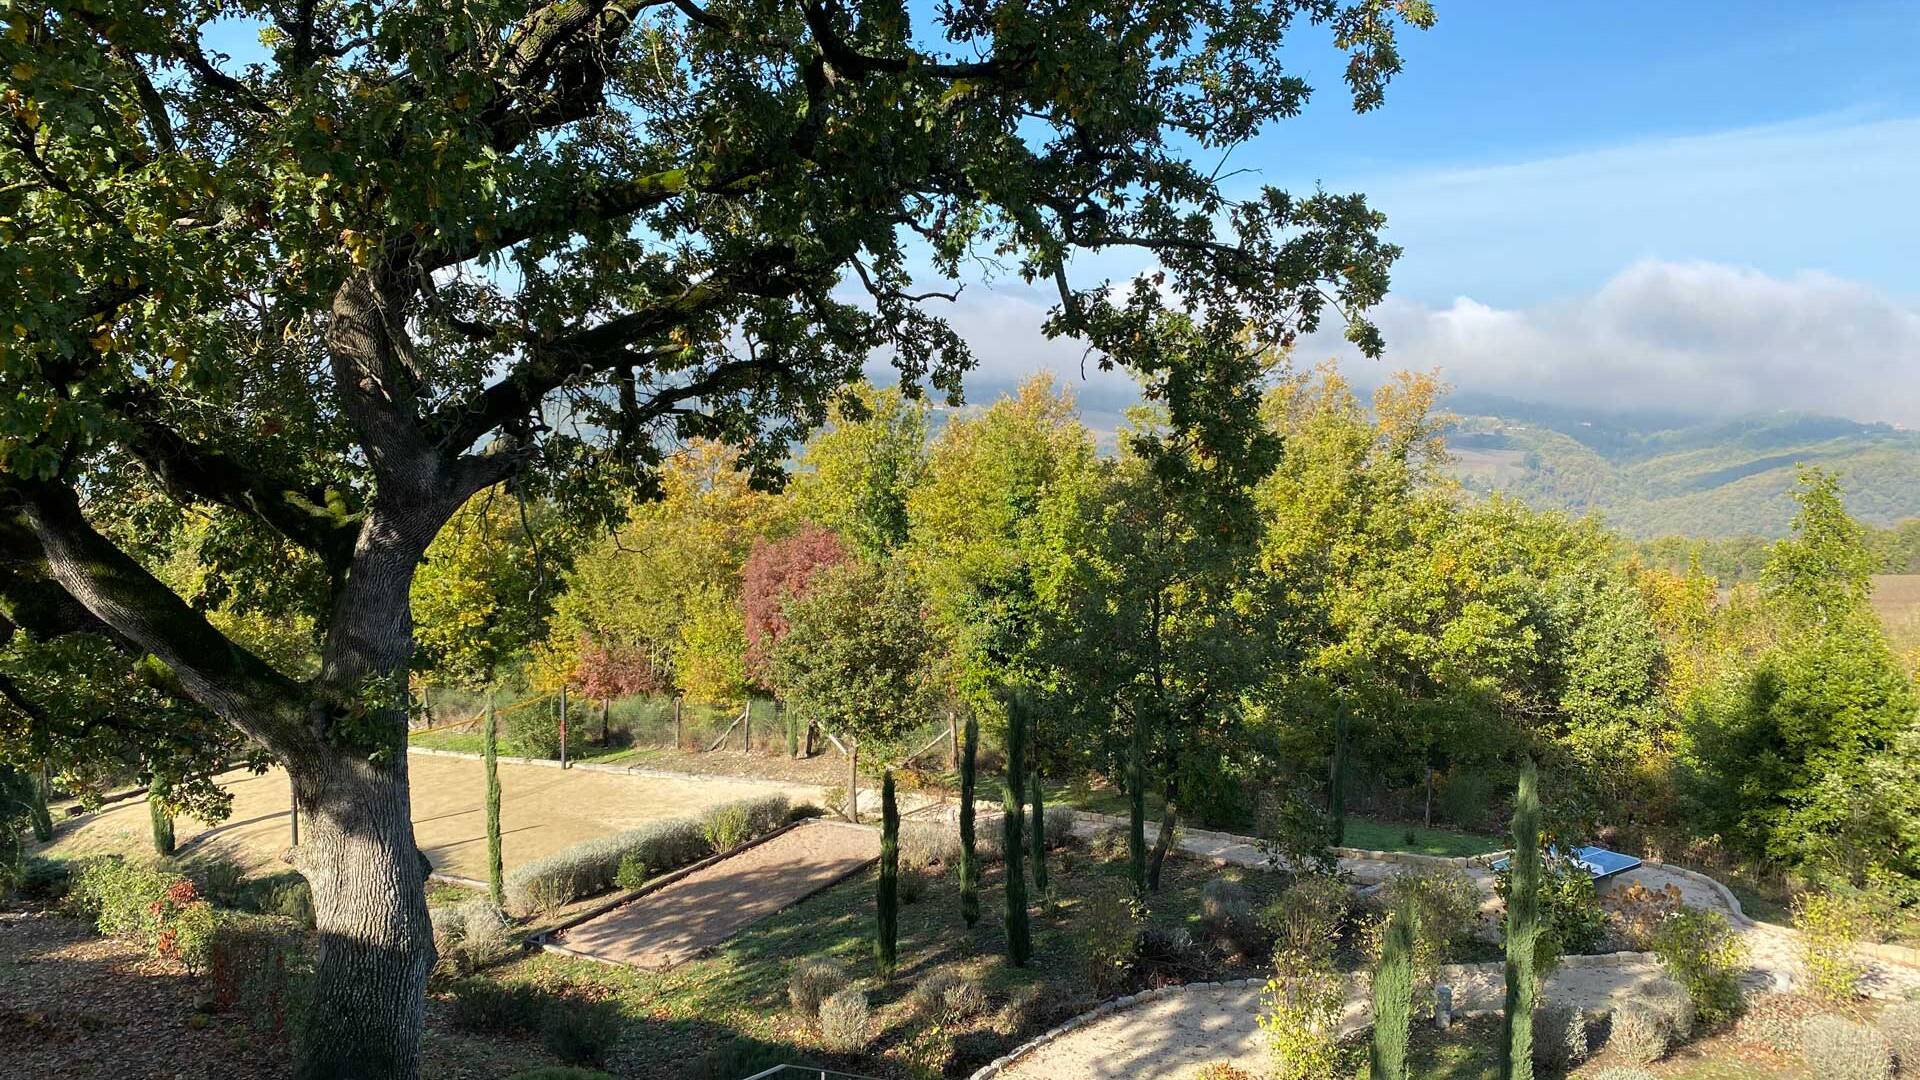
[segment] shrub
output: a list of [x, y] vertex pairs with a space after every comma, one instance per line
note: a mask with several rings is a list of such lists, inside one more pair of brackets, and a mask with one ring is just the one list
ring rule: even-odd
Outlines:
[[1192, 1075], [1192, 1080], [1258, 1080], [1255, 1074], [1227, 1062], [1214, 1062], [1203, 1066]]
[[1611, 913], [1623, 939], [1634, 949], [1644, 951], [1652, 948], [1655, 933], [1662, 921], [1684, 907], [1683, 895], [1677, 885], [1669, 884], [1658, 890], [1650, 890], [1636, 880], [1623, 888], [1611, 891], [1602, 898], [1602, 906]]
[[925, 1020], [944, 1022], [956, 1022], [977, 1014], [985, 1009], [985, 995], [978, 982], [957, 971], [937, 970], [919, 981], [907, 997], [908, 1008], [915, 1016]]
[[810, 1019], [817, 1016], [824, 1000], [847, 986], [850, 977], [844, 964], [831, 958], [813, 958], [796, 961], [788, 978], [788, 995], [791, 1006], [797, 1014]]
[[1858, 996], [1863, 969], [1856, 956], [1854, 947], [1868, 929], [1868, 917], [1864, 905], [1851, 896], [1831, 893], [1803, 893], [1793, 902], [1793, 921], [1801, 936], [1802, 956], [1808, 979], [1807, 992], [1822, 1000], [1833, 1003], [1845, 1002]]
[[491, 1034], [524, 1035], [538, 1032], [547, 1002], [547, 996], [536, 988], [522, 984], [507, 984], [480, 977], [470, 977], [455, 981], [447, 987], [451, 1005], [449, 1019], [453, 1025], [466, 1031]]
[[217, 920], [211, 905], [201, 897], [192, 880], [145, 866], [136, 865], [116, 856], [86, 861], [74, 875], [67, 899], [67, 910], [93, 920], [99, 933], [138, 942], [152, 955], [181, 962], [193, 971], [206, 969]]
[[870, 1038], [871, 1012], [866, 993], [856, 988], [846, 988], [836, 992], [821, 1002], [819, 1009], [819, 1022], [822, 1041], [832, 1051], [845, 1053], [857, 1052], [866, 1046]]
[[1779, 994], [1765, 994], [1752, 999], [1748, 1004], [1735, 1029], [1735, 1037], [1744, 1042], [1765, 1047], [1781, 1053], [1797, 1053], [1801, 1045], [1801, 1035], [1806, 1019], [1818, 1010], [1818, 1005], [1809, 998]]
[[1654, 932], [1653, 947], [1667, 973], [1685, 988], [1702, 1022], [1713, 1026], [1730, 1020], [1739, 1014], [1743, 996], [1741, 977], [1746, 954], [1744, 943], [1724, 915], [1716, 911], [1687, 908], [1669, 915]]
[[901, 868], [896, 879], [896, 893], [899, 901], [904, 904], [917, 904], [924, 895], [929, 875], [922, 871]]
[[1620, 1058], [1638, 1065], [1650, 1064], [1664, 1057], [1673, 1042], [1668, 1022], [1651, 1009], [1636, 1004], [1625, 1006], [1614, 1011], [1606, 1046]]
[[[1395, 875], [1384, 882], [1377, 898], [1390, 910], [1410, 902], [1418, 913], [1414, 957], [1417, 997], [1428, 998], [1441, 965], [1448, 962], [1457, 946], [1468, 937], [1478, 917], [1480, 895], [1471, 878], [1462, 871], [1451, 868]], [[1378, 916], [1364, 924], [1364, 948], [1369, 957], [1378, 960], [1386, 919]]]
[[543, 1046], [563, 1061], [576, 1065], [597, 1065], [603, 1063], [607, 1052], [619, 1038], [623, 1023], [617, 1008], [611, 1002], [582, 1000], [555, 996], [546, 1002], [540, 1013], [540, 1029]]
[[1653, 1074], [1643, 1069], [1620, 1066], [1613, 1066], [1588, 1074], [1585, 1080], [1656, 1080]]
[[254, 1032], [270, 1037], [289, 1035], [293, 1019], [300, 1014], [304, 945], [298, 927], [289, 920], [268, 916], [228, 913], [221, 918], [209, 950], [209, 981], [215, 1007], [223, 1009], [240, 1008]]
[[15, 890], [21, 898], [41, 902], [61, 901], [67, 894], [72, 875], [71, 867], [65, 860], [55, 859], [36, 855], [27, 857], [15, 883]]
[[232, 909], [252, 909], [244, 869], [236, 862], [227, 858], [214, 857], [199, 861], [189, 867], [187, 873], [205, 897], [219, 906]]
[[1920, 1000], [1909, 1000], [1888, 1005], [1880, 1015], [1877, 1026], [1894, 1052], [1903, 1075], [1920, 1076]]
[[1074, 811], [1065, 807], [1047, 806], [1043, 820], [1044, 840], [1047, 848], [1058, 848], [1066, 846], [1071, 842], [1075, 834], [1077, 819]]
[[614, 883], [617, 888], [627, 890], [638, 889], [644, 885], [650, 874], [647, 864], [635, 852], [628, 852], [623, 855], [615, 873]]
[[1552, 1073], [1564, 1071], [1584, 1060], [1589, 1050], [1589, 1031], [1586, 1017], [1579, 1009], [1560, 1004], [1549, 1003], [1538, 1006], [1534, 1011], [1532, 1029], [1532, 1057], [1536, 1068]]
[[289, 919], [302, 928], [311, 930], [316, 926], [316, 920], [310, 884], [301, 875], [295, 873], [278, 875], [250, 882], [248, 890], [251, 900], [251, 909], [260, 914], [279, 916]]
[[1129, 858], [1129, 837], [1127, 828], [1114, 826], [1102, 830], [1091, 837], [1089, 841], [1089, 851], [1096, 857], [1108, 861]]
[[1893, 1055], [1887, 1040], [1871, 1027], [1835, 1016], [1823, 1015], [1810, 1018], [1804, 1025], [1801, 1038], [1804, 1059], [1813, 1080], [1886, 1080], [1893, 1075]]
[[590, 839], [521, 865], [506, 876], [506, 891], [511, 906], [522, 911], [544, 911], [612, 888], [621, 862], [631, 855], [657, 871], [679, 867], [708, 855], [712, 850], [699, 822], [689, 819], [665, 819], [604, 837]]
[[1133, 897], [1119, 893], [1102, 893], [1089, 898], [1087, 915], [1080, 940], [1082, 955], [1086, 958], [1096, 993], [1102, 996], [1117, 992], [1130, 983], [1136, 959], [1142, 912], [1140, 905]]
[[1275, 949], [1296, 957], [1317, 962], [1331, 956], [1350, 912], [1352, 896], [1344, 880], [1331, 875], [1304, 874], [1297, 877], [1289, 888], [1266, 908], [1261, 917], [1266, 929], [1276, 936]]
[[429, 910], [433, 923], [433, 936], [443, 973], [459, 976], [468, 975], [517, 951], [517, 943], [512, 936], [510, 923], [489, 899], [481, 898]]
[[729, 803], [713, 807], [704, 814], [702, 820], [702, 833], [710, 847], [719, 852], [729, 851], [751, 838], [747, 808], [741, 803]]
[[570, 1066], [543, 1066], [511, 1074], [506, 1080], [615, 1080], [610, 1074], [595, 1070]]
[[1345, 982], [1335, 973], [1321, 968], [1301, 966], [1289, 971], [1284, 970], [1267, 982], [1262, 995], [1262, 1010], [1256, 1021], [1267, 1038], [1273, 1080], [1331, 1080], [1338, 1061], [1338, 1027], [1345, 1000]]
[[899, 864], [903, 873], [909, 870], [923, 871], [937, 865], [944, 866], [957, 866], [960, 847], [957, 829], [951, 824], [943, 822], [915, 821], [902, 824], [899, 841]]
[[1202, 889], [1202, 923], [1210, 937], [1224, 945], [1230, 952], [1244, 956], [1258, 954], [1266, 948], [1268, 941], [1253, 910], [1251, 898], [1244, 886], [1230, 878], [1214, 878]]
[[[1551, 972], [1562, 955], [1587, 953], [1596, 948], [1605, 938], [1607, 918], [1590, 875], [1563, 859], [1553, 858], [1542, 861], [1539, 891], [1540, 932], [1535, 945], [1534, 970], [1542, 977]], [[1510, 874], [1502, 873], [1496, 878], [1496, 892], [1504, 902], [1508, 899], [1511, 888]]]
[[997, 814], [978, 814], [975, 829], [975, 853], [982, 866], [994, 865], [1004, 861], [1004, 816]]

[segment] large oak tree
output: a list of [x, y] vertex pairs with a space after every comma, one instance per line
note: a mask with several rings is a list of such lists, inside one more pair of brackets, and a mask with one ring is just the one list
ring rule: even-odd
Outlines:
[[[661, 457], [696, 436], [731, 443], [757, 478], [773, 481], [792, 441], [816, 424], [871, 354], [888, 355], [906, 385], [954, 391], [971, 357], [935, 302], [977, 258], [1059, 289], [1049, 331], [1084, 337], [1102, 358], [1126, 351], [1163, 294], [1189, 298], [1201, 320], [1248, 322], [1286, 338], [1341, 307], [1363, 348], [1379, 347], [1359, 313], [1381, 297], [1393, 252], [1361, 197], [1224, 187], [1219, 152], [1303, 107], [1309, 87], [1282, 66], [1282, 41], [1298, 23], [1331, 31], [1356, 107], [1373, 108], [1399, 64], [1395, 27], [1431, 21], [1425, 0], [940, 0], [927, 18], [884, 0], [7, 0], [0, 4], [0, 366], [0, 610], [28, 631], [52, 636], [75, 609], [125, 648], [157, 657], [183, 691], [286, 764], [305, 825], [298, 860], [314, 891], [321, 950], [298, 1066], [301, 1077], [415, 1076], [426, 978], [434, 958], [409, 812], [404, 732], [412, 576], [430, 542], [469, 497], [498, 483], [588, 514], [652, 493]], [[238, 594], [315, 619], [318, 673], [289, 673], [238, 644], [167, 586], [111, 520], [154, 492], [223, 522], [222, 576]], [[1075, 253], [1130, 248], [1165, 270], [1164, 289], [1074, 279]], [[208, 38], [258, 30], [255, 56], [222, 56]]]

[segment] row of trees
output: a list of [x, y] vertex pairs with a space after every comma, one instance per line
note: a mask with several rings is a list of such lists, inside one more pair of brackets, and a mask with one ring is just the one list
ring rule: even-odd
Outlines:
[[[1104, 457], [1067, 397], [1042, 378], [983, 409], [943, 418], [896, 391], [864, 387], [800, 453], [801, 471], [785, 494], [756, 493], [707, 446], [668, 467], [667, 497], [579, 552], [527, 654], [547, 677], [602, 684], [608, 657], [628, 657], [633, 685], [714, 696], [772, 693], [882, 768], [914, 731], [962, 714], [1005, 737], [1005, 691], [1018, 687], [1031, 703], [1028, 757], [1036, 774], [1101, 776], [1128, 793], [1139, 821], [1153, 801], [1169, 826], [1183, 813], [1245, 826], [1258, 810], [1248, 792], [1265, 790], [1286, 819], [1337, 832], [1349, 772], [1375, 778], [1360, 799], [1387, 793], [1414, 815], [1486, 813], [1521, 756], [1537, 755], [1560, 792], [1558, 826], [1718, 838], [1737, 854], [1900, 890], [1914, 865], [1911, 800], [1896, 792], [1913, 766], [1913, 692], [1868, 608], [1871, 538], [1842, 511], [1836, 477], [1806, 472], [1793, 536], [1772, 546], [1760, 581], [1723, 589], [1699, 568], [1654, 567], [1600, 525], [1498, 499], [1468, 500], [1448, 478], [1435, 380], [1404, 374], [1364, 403], [1333, 370], [1290, 372], [1253, 349], [1181, 357], [1183, 372], [1218, 366], [1225, 397], [1149, 383], [1148, 400]], [[1136, 828], [1140, 885], [1151, 888], [1166, 849]], [[649, 606], [637, 589], [701, 603]], [[439, 624], [422, 608], [422, 639], [439, 640]]]

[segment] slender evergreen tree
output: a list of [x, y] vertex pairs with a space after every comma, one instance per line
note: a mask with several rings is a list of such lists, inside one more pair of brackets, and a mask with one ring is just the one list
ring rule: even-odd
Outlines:
[[483, 750], [486, 791], [485, 807], [488, 850], [488, 881], [490, 895], [495, 906], [505, 906], [500, 816], [501, 792], [497, 767], [497, 716], [492, 688], [487, 691], [484, 727]]
[[960, 766], [960, 804], [959, 808], [960, 862], [960, 902], [963, 921], [969, 928], [977, 923], [980, 916], [978, 889], [979, 881], [979, 863], [975, 842], [975, 804], [978, 737], [978, 723], [976, 715], [969, 709], [964, 725], [963, 748]]
[[32, 831], [37, 842], [46, 843], [53, 839], [53, 826], [49, 806], [51, 783], [51, 767], [43, 760], [40, 767], [32, 777], [30, 814]]
[[892, 769], [884, 771], [882, 782], [882, 836], [877, 893], [877, 915], [875, 953], [877, 965], [883, 975], [893, 972], [897, 960], [899, 815]]
[[1391, 912], [1372, 986], [1374, 1021], [1370, 1080], [1408, 1080], [1407, 1052], [1410, 1033], [1414, 979], [1413, 963], [1418, 917], [1417, 909], [1409, 892]]
[[1135, 897], [1143, 900], [1147, 894], [1147, 848], [1145, 836], [1146, 751], [1144, 726], [1136, 719], [1131, 739], [1127, 778], [1129, 801], [1129, 827], [1128, 842], [1130, 879]]
[[1539, 902], [1541, 867], [1540, 835], [1541, 825], [1536, 768], [1530, 759], [1522, 763], [1512, 822], [1514, 848], [1510, 857], [1511, 881], [1507, 899], [1505, 1033], [1501, 1046], [1501, 1080], [1532, 1080], [1532, 1017], [1536, 996], [1535, 952], [1539, 931]]
[[1006, 912], [1005, 916], [1009, 960], [1015, 966], [1025, 966], [1032, 954], [1024, 863], [1023, 796], [1026, 751], [1027, 702], [1018, 693], [1008, 699], [1006, 748], [1007, 768], [1004, 786], [1003, 809]]
[[1345, 776], [1347, 768], [1347, 719], [1345, 709], [1336, 710], [1334, 724], [1334, 740], [1330, 765], [1329, 786], [1329, 816], [1331, 843], [1334, 847], [1343, 845], [1345, 837]]
[[172, 856], [176, 850], [176, 844], [173, 818], [164, 805], [164, 793], [156, 786], [149, 790], [148, 798], [152, 835], [152, 842], [156, 853], [162, 856]]
[[1031, 839], [1032, 881], [1035, 893], [1044, 904], [1048, 899], [1049, 889], [1042, 785], [1037, 768], [1029, 772], [1029, 783], [1031, 818], [1028, 830]]

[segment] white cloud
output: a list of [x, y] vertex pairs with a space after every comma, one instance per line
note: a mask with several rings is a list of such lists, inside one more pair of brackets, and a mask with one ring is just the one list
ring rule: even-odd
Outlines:
[[1358, 381], [1372, 383], [1390, 370], [1438, 368], [1455, 388], [1556, 404], [1583, 404], [1605, 409], [1654, 408], [1721, 414], [1793, 408], [1920, 427], [1920, 308], [1868, 287], [1819, 272], [1783, 278], [1720, 263], [1643, 260], [1628, 266], [1592, 293], [1529, 307], [1502, 309], [1463, 296], [1444, 308], [1391, 299], [1374, 314], [1389, 341], [1384, 361], [1361, 361], [1332, 334], [1322, 333], [1304, 343], [1299, 357], [1339, 356]]
[[[1856, 282], [1813, 271], [1784, 278], [1721, 263], [1642, 260], [1629, 265], [1590, 293], [1531, 306], [1502, 308], [1462, 296], [1444, 307], [1391, 298], [1373, 313], [1387, 338], [1388, 352], [1379, 362], [1360, 358], [1331, 324], [1301, 343], [1295, 358], [1303, 366], [1336, 356], [1358, 384], [1374, 385], [1395, 369], [1436, 369], [1457, 389], [1538, 402], [1590, 406], [1601, 410], [1654, 409], [1714, 415], [1793, 409], [1920, 427], [1920, 306]], [[1049, 297], [1025, 289], [970, 290], [946, 313], [974, 349], [980, 365], [966, 377], [968, 400], [986, 402], [1038, 371], [1050, 371], [1075, 390], [1091, 423], [1109, 428], [1138, 392], [1124, 372], [1099, 372], [1076, 340], [1047, 340], [1040, 332]]]

